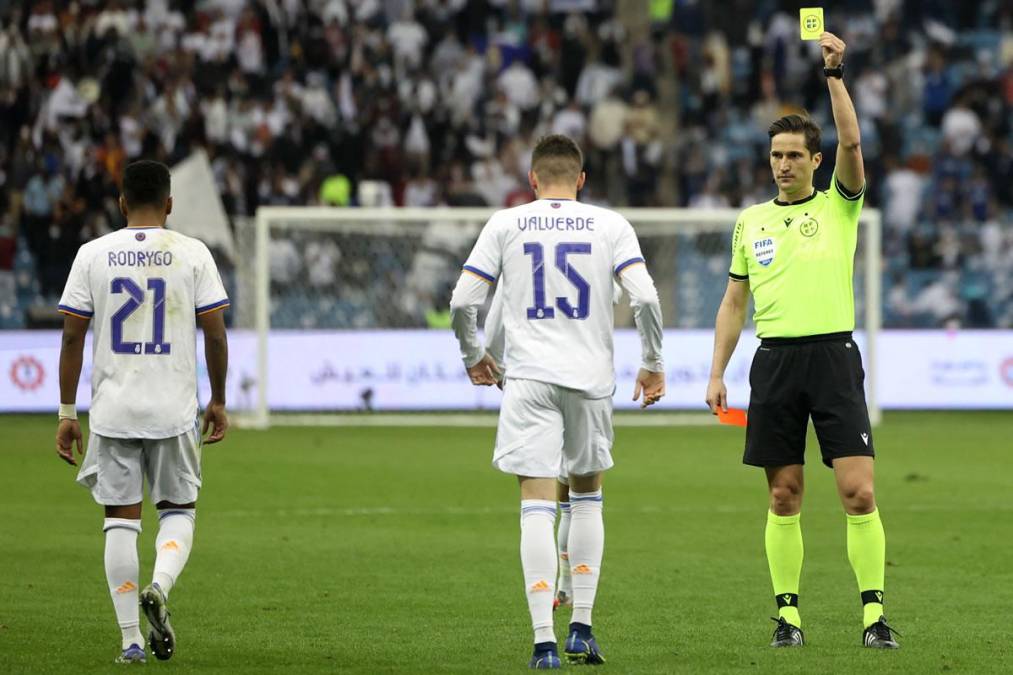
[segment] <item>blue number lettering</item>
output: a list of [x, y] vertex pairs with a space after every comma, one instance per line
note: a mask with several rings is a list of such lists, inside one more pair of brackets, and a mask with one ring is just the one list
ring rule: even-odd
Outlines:
[[[113, 279], [111, 285], [111, 294], [119, 294], [125, 292], [130, 296], [111, 318], [111, 341], [114, 354], [142, 354], [141, 342], [123, 341], [123, 322], [145, 302], [145, 291], [130, 278], [120, 277]], [[144, 343], [143, 354], [170, 354], [171, 344], [164, 342], [165, 290], [166, 285], [164, 279], [154, 278], [148, 280], [147, 288], [154, 291], [153, 341]]]
[[127, 292], [130, 296], [127, 300], [112, 317], [112, 348], [115, 353], [122, 354], [133, 354], [141, 352], [141, 342], [123, 342], [123, 322], [144, 303], [145, 296], [144, 292], [132, 279], [120, 277], [112, 279], [111, 293], [116, 294]]
[[556, 265], [578, 291], [578, 306], [573, 308], [568, 298], [561, 296], [556, 298], [557, 306], [563, 314], [572, 319], [582, 320], [588, 318], [590, 303], [590, 287], [588, 283], [579, 273], [576, 269], [567, 262], [567, 254], [591, 254], [591, 242], [584, 243], [559, 243], [556, 248]]
[[[568, 298], [561, 296], [556, 296], [556, 306], [567, 318], [581, 320], [588, 318], [590, 306], [590, 285], [567, 260], [569, 254], [590, 254], [592, 249], [589, 242], [581, 243], [560, 243], [555, 247], [555, 265], [578, 291], [577, 308], [573, 307]], [[555, 309], [545, 305], [545, 274], [543, 245], [538, 242], [524, 243], [524, 254], [532, 256], [534, 306], [527, 308], [527, 316], [529, 320], [548, 319], [555, 318]]]
[[524, 254], [532, 256], [533, 284], [534, 306], [527, 308], [527, 316], [528, 320], [550, 319], [554, 317], [554, 310], [545, 305], [544, 252], [542, 244], [537, 242], [524, 243]]
[[158, 278], [150, 278], [147, 285], [149, 290], [154, 290], [153, 330], [151, 342], [145, 344], [145, 354], [169, 354], [171, 350], [171, 344], [164, 342], [165, 304], [165, 292], [166, 284], [164, 279]]

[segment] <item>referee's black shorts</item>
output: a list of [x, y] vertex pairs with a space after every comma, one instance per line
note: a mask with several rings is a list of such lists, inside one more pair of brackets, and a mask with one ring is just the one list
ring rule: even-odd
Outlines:
[[834, 458], [853, 456], [875, 456], [864, 390], [864, 372], [858, 347], [849, 332], [794, 338], [764, 338], [754, 357], [749, 375], [751, 391], [747, 420], [746, 446], [743, 460], [745, 464], [764, 467], [803, 464], [808, 421], [811, 415], [818, 438], [824, 464], [831, 466]]

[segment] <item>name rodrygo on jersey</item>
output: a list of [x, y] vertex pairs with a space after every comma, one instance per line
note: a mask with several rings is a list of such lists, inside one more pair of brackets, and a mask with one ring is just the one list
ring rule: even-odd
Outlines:
[[99, 435], [120, 438], [166, 438], [176, 436], [192, 428], [197, 413], [196, 344], [195, 315], [222, 309], [230, 304], [209, 249], [199, 240], [162, 228], [124, 228], [83, 245], [78, 251], [58, 307], [62, 313], [92, 319], [93, 345], [92, 397], [89, 428]]

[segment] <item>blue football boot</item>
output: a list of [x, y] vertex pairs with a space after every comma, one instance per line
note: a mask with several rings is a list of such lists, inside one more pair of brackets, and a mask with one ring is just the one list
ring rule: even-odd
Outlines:
[[561, 661], [557, 650], [557, 646], [555, 642], [543, 642], [534, 645], [534, 650], [529, 665], [529, 669], [557, 669], [561, 668]]
[[600, 665], [605, 663], [604, 657], [591, 631], [591, 626], [579, 623], [570, 623], [570, 631], [565, 643], [564, 652], [570, 664]]
[[123, 650], [121, 655], [115, 660], [116, 663], [121, 664], [129, 664], [138, 663], [142, 664], [146, 663], [146, 655], [144, 649], [140, 646], [136, 644], [131, 644], [129, 647]]

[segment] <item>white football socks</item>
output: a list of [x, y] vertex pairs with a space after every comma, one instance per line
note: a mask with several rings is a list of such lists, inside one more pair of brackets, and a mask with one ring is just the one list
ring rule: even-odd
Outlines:
[[141, 521], [131, 519], [105, 518], [103, 528], [105, 535], [105, 552], [104, 556], [105, 570], [110, 594], [122, 636], [122, 648], [126, 649], [133, 644], [143, 647], [145, 642], [140, 630], [138, 595], [139, 564], [136, 544], [141, 528]]
[[158, 584], [167, 598], [170, 592], [187, 561], [192, 547], [194, 531], [195, 517], [195, 509], [174, 509], [159, 510], [159, 529], [156, 539], [156, 557], [152, 581]]
[[559, 502], [560, 514], [557, 532], [557, 545], [559, 557], [559, 578], [557, 592], [566, 594], [572, 600], [572, 593], [571, 576], [568, 552], [568, 541], [571, 519], [569, 502]]
[[582, 493], [570, 492], [570, 528], [568, 552], [572, 577], [573, 607], [572, 622], [591, 626], [591, 615], [597, 589], [604, 546], [603, 503], [602, 493], [600, 489], [594, 492]]
[[556, 512], [556, 501], [540, 500], [521, 500], [521, 541], [520, 550], [526, 593], [534, 631], [534, 643], [555, 642], [552, 607], [554, 598], [554, 583], [557, 572], [557, 558], [554, 531]]

